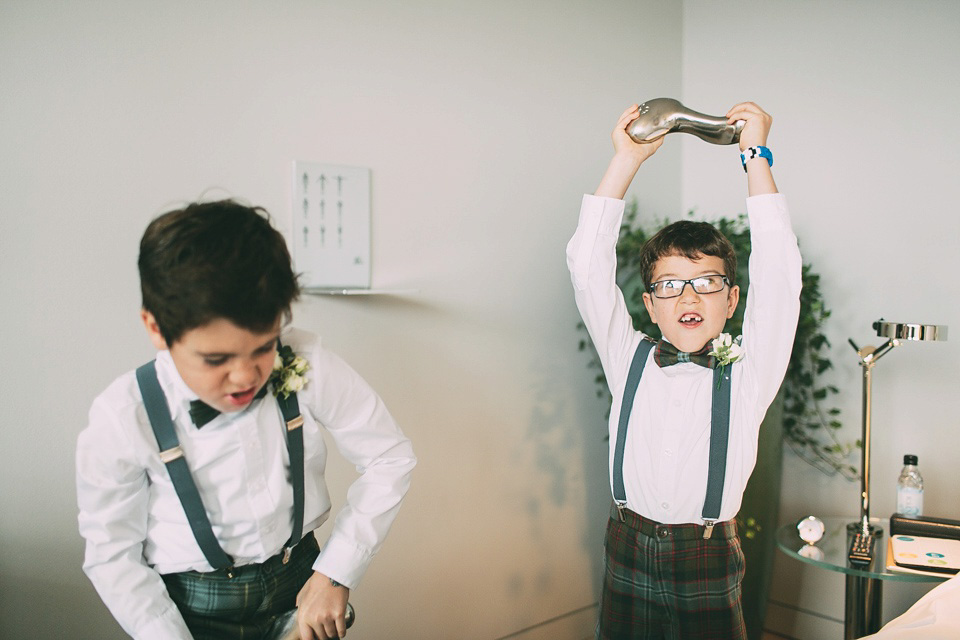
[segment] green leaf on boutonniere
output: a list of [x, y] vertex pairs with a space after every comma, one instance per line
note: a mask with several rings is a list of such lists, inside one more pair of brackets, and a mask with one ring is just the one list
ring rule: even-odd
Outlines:
[[284, 344], [277, 352], [270, 378], [275, 396], [283, 395], [284, 399], [288, 398], [291, 393], [296, 393], [303, 389], [307, 382], [305, 374], [309, 368], [309, 364], [304, 358], [297, 356], [291, 347]]

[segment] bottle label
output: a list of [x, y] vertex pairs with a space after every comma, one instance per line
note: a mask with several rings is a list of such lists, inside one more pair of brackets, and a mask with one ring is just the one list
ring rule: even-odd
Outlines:
[[908, 517], [916, 517], [922, 515], [923, 497], [923, 493], [921, 489], [909, 488], [899, 488], [897, 494], [897, 512]]

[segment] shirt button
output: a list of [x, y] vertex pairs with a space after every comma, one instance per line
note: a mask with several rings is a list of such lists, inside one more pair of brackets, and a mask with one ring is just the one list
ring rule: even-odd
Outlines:
[[665, 449], [663, 453], [667, 456], [672, 456], [672, 450], [670, 449]]
[[676, 407], [678, 407], [681, 405], [681, 401], [679, 400], [674, 400], [672, 404]]
[[671, 505], [667, 502], [663, 502], [660, 506], [665, 510], [669, 510], [670, 506]]

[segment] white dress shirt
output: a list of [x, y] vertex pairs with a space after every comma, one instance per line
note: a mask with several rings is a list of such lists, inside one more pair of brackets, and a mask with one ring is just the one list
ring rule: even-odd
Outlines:
[[[746, 199], [752, 246], [749, 268], [749, 288], [743, 326], [744, 359], [733, 367], [729, 442], [720, 520], [729, 520], [738, 514], [746, 484], [755, 465], [760, 422], [778, 390], [788, 365], [798, 318], [802, 262], [791, 226], [784, 196], [770, 193]], [[661, 368], [654, 363], [651, 349], [633, 405], [626, 438], [623, 472], [628, 508], [645, 517], [664, 524], [701, 523], [706, 491], [711, 419], [713, 372], [693, 362]], [[609, 425], [610, 443], [616, 443], [620, 409], [629, 366], [643, 333], [635, 331], [621, 291], [616, 284], [616, 246], [624, 210], [623, 200], [584, 195], [578, 227], [566, 250], [578, 307], [598, 353], [612, 397]], [[612, 471], [614, 449], [610, 447], [610, 466]]]
[[[195, 540], [168, 472], [158, 455], [158, 446], [149, 422], [133, 370], [117, 379], [92, 403], [88, 427], [78, 436], [77, 477], [80, 531], [87, 543], [83, 568], [113, 615], [133, 638], [192, 638], [179, 612], [168, 595], [159, 574], [192, 570], [207, 572], [212, 570]], [[327, 451], [321, 430], [326, 430], [344, 457], [356, 465], [361, 475], [351, 486], [314, 569], [354, 589], [383, 540], [397, 513], [416, 462], [412, 448], [376, 393], [339, 357], [321, 347], [318, 337], [293, 329], [280, 340], [309, 362], [306, 387], [297, 394], [303, 418], [305, 496], [303, 530], [309, 535], [329, 517], [331, 504], [324, 478]], [[199, 430], [189, 418], [189, 402], [197, 398], [181, 379], [167, 350], [157, 354], [157, 376], [168, 402], [181, 447], [218, 541], [237, 566], [264, 561], [280, 551], [291, 534], [293, 519], [293, 492], [288, 478], [289, 464], [285, 427], [277, 402], [270, 393], [241, 412], [219, 415]]]

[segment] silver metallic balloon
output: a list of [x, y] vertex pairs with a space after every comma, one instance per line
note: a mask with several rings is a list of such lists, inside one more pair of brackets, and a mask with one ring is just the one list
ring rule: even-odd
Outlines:
[[722, 145], [738, 143], [745, 121], [739, 120], [730, 125], [724, 116], [711, 116], [691, 110], [675, 99], [667, 98], [656, 98], [640, 104], [640, 116], [626, 126], [626, 133], [637, 143], [651, 142], [669, 133], [679, 132], [692, 134], [710, 143]]
[[[297, 609], [294, 609], [284, 614], [281, 614], [268, 631], [265, 637], [271, 640], [301, 640], [297, 619]], [[348, 602], [345, 614], [345, 626], [349, 629], [354, 622], [356, 617], [354, 607]]]

